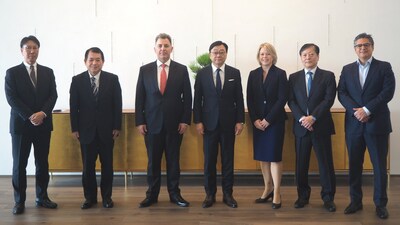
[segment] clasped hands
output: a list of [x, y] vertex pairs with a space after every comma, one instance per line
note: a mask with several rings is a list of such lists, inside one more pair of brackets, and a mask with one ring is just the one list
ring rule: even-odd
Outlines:
[[269, 122], [264, 119], [263, 120], [257, 119], [258, 120], [254, 121], [254, 126], [258, 129], [264, 131], [265, 131], [265, 130], [270, 124]]
[[44, 119], [46, 116], [46, 114], [42, 111], [38, 112], [37, 112], [33, 114], [29, 117], [30, 122], [35, 126], [38, 126], [42, 124]]
[[363, 123], [364, 123], [368, 122], [369, 118], [369, 117], [366, 112], [365, 112], [363, 108], [353, 108], [354, 112], [354, 116], [355, 116], [357, 120]]
[[301, 124], [301, 126], [302, 126], [308, 130], [311, 131], [313, 131], [313, 127], [312, 127], [315, 122], [314, 118], [312, 118], [314, 117], [310, 115], [308, 116], [304, 116], [299, 120]]

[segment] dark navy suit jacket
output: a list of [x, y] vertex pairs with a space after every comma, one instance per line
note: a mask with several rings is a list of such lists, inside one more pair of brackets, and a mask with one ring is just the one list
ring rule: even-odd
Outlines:
[[235, 129], [236, 123], [244, 123], [244, 105], [241, 81], [240, 71], [226, 64], [224, 73], [225, 75], [221, 96], [218, 97], [213, 78], [213, 73], [211, 65], [199, 71], [196, 77], [194, 103], [194, 122], [198, 123], [202, 122], [206, 130], [214, 130], [220, 122], [221, 129], [231, 131]]
[[298, 122], [301, 117], [307, 115], [307, 108], [310, 115], [315, 116], [316, 120], [313, 126], [314, 131], [313, 132], [316, 136], [323, 135], [330, 135], [335, 134], [334, 125], [330, 110], [334, 102], [336, 95], [336, 83], [334, 74], [329, 71], [323, 70], [317, 67], [313, 79], [309, 97], [307, 95], [305, 80], [305, 74], [304, 69], [290, 75], [289, 80], [289, 97], [288, 104], [292, 112], [294, 119], [294, 124], [293, 128], [294, 134], [298, 137], [302, 137], [307, 133], [307, 129], [301, 126], [301, 122]]
[[395, 89], [395, 78], [391, 66], [388, 62], [380, 61], [373, 58], [363, 87], [362, 89], [359, 79], [359, 65], [355, 62], [344, 66], [340, 78], [338, 86], [338, 96], [339, 100], [346, 110], [345, 123], [347, 133], [354, 134], [362, 134], [364, 125], [356, 119], [354, 117], [354, 112], [353, 108], [359, 108], [365, 106], [371, 113], [369, 121], [365, 125], [366, 132], [373, 134], [387, 134], [392, 132], [390, 117], [390, 112], [387, 104], [393, 97]]
[[[11, 107], [10, 124], [10, 133], [15, 134], [24, 134], [32, 132], [48, 132], [53, 130], [52, 117], [52, 111], [55, 105], [58, 96], [56, 89], [55, 77], [52, 69], [37, 64], [37, 88], [35, 89], [31, 81], [27, 69], [23, 63], [7, 70], [5, 80], [5, 90], [7, 101]], [[33, 113], [42, 111], [48, 116], [43, 120], [43, 124], [39, 126], [35, 126], [30, 122], [29, 118]]]
[[248, 110], [252, 123], [258, 119], [262, 120], [265, 119], [271, 124], [273, 124], [277, 122], [281, 122], [287, 119], [287, 116], [284, 107], [287, 101], [288, 91], [288, 86], [286, 72], [274, 65], [270, 68], [265, 83], [267, 86], [265, 94], [263, 84], [263, 71], [261, 67], [258, 68], [250, 72], [247, 85], [247, 100]]

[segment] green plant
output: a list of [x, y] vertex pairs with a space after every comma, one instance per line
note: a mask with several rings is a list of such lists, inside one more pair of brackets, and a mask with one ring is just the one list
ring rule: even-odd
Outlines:
[[211, 64], [211, 60], [209, 56], [209, 53], [204, 53], [200, 55], [196, 58], [196, 61], [190, 63], [188, 66], [193, 73], [193, 77], [195, 78], [199, 70]]

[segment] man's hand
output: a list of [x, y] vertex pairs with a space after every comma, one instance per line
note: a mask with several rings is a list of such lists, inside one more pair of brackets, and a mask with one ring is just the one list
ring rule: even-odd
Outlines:
[[304, 116], [300, 119], [301, 125], [302, 126], [308, 130], [311, 131], [313, 131], [313, 127], [312, 127], [315, 122], [315, 121], [311, 115], [309, 116]]
[[137, 128], [140, 134], [145, 135], [146, 135], [147, 131], [147, 127], [144, 123], [144, 125], [141, 125], [137, 126]]
[[179, 134], [183, 134], [186, 130], [188, 126], [186, 123], [180, 123], [178, 129]]
[[119, 138], [120, 132], [119, 130], [118, 130], [113, 130], [112, 132], [114, 141], [118, 136]]
[[236, 123], [235, 130], [235, 135], [240, 135], [243, 129], [243, 124], [241, 123]]
[[204, 135], [204, 125], [201, 123], [197, 123], [196, 125], [196, 129], [199, 134]]
[[354, 117], [355, 115], [356, 119], [363, 123], [368, 122], [369, 118], [369, 117], [366, 112], [365, 112], [363, 108], [353, 108], [354, 112]]
[[72, 132], [72, 134], [73, 138], [79, 140], [79, 136], [80, 138], [79, 133], [77, 130], [76, 132]]
[[42, 111], [38, 112], [37, 112], [33, 114], [29, 117], [30, 122], [35, 126], [38, 126], [42, 124], [44, 119], [46, 116], [46, 114]]

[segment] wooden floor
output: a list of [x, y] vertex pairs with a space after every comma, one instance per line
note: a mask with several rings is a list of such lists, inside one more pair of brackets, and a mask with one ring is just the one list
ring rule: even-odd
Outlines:
[[64, 224], [97, 225], [154, 224], [160, 224], [233, 225], [259, 225], [264, 224], [295, 225], [306, 224], [313, 225], [326, 224], [331, 225], [335, 224], [350, 225], [400, 224], [400, 176], [392, 176], [390, 180], [388, 209], [391, 216], [386, 220], [380, 220], [375, 214], [375, 207], [372, 200], [372, 180], [370, 176], [364, 177], [364, 209], [352, 215], [346, 215], [342, 212], [349, 202], [346, 177], [338, 177], [338, 182], [336, 198], [337, 211], [333, 213], [327, 212], [323, 207], [319, 194], [320, 190], [317, 178], [311, 178], [312, 194], [309, 205], [302, 209], [294, 209], [293, 204], [297, 197], [293, 177], [285, 176], [283, 180], [282, 197], [282, 208], [277, 210], [271, 209], [271, 204], [253, 204], [254, 199], [258, 198], [262, 191], [262, 180], [260, 176], [239, 175], [235, 177], [234, 196], [238, 202], [238, 209], [230, 209], [222, 203], [221, 191], [217, 192], [217, 202], [212, 208], [204, 209], [200, 206], [204, 198], [204, 190], [202, 184], [202, 176], [181, 176], [181, 189], [183, 197], [192, 204], [187, 208], [181, 208], [169, 202], [165, 184], [163, 184], [158, 203], [148, 208], [138, 208], [138, 203], [144, 199], [146, 189], [144, 176], [135, 176], [129, 178], [126, 188], [124, 182], [124, 176], [115, 176], [113, 195], [115, 205], [114, 209], [106, 209], [100, 204], [91, 209], [81, 211], [80, 206], [83, 200], [80, 175], [74, 176], [56, 175], [50, 182], [48, 191], [51, 198], [59, 204], [59, 208], [54, 210], [50, 209], [36, 208], [34, 204], [34, 178], [30, 177], [28, 183], [26, 209], [24, 214], [16, 216], [12, 214], [13, 200], [13, 194], [10, 176], [0, 176], [0, 225], [23, 224], [52, 224], [57, 225]]

